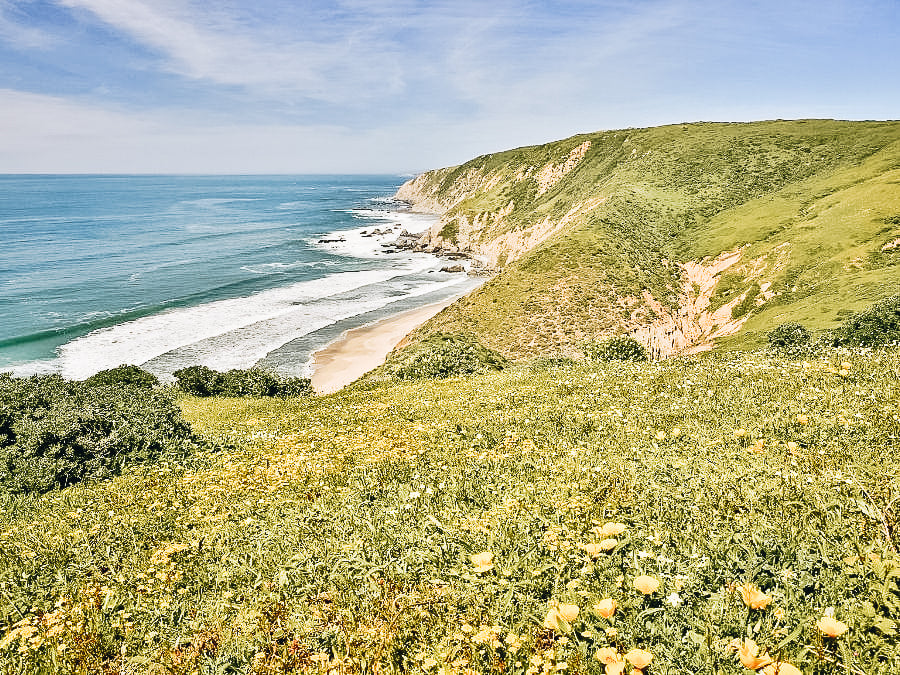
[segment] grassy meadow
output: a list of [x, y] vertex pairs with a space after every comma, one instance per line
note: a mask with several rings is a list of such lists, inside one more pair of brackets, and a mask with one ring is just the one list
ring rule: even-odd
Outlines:
[[900, 480], [895, 463], [900, 439], [900, 353], [835, 351], [803, 360], [784, 360], [758, 353], [722, 354], [638, 364], [535, 360], [492, 374], [438, 381], [360, 383], [334, 395], [312, 398], [180, 399], [186, 420], [219, 446], [180, 464], [134, 466], [112, 480], [85, 483], [37, 496], [2, 496], [0, 531], [0, 661], [4, 673], [283, 673], [287, 672], [562, 673], [747, 673], [804, 673], [891, 674], [900, 672], [900, 554]]

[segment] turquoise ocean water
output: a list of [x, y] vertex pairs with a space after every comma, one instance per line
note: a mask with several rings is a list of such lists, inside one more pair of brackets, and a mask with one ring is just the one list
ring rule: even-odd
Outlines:
[[[396, 176], [78, 176], [0, 175], [0, 370], [22, 375], [54, 371], [75, 379], [124, 363], [138, 364], [163, 375], [197, 362], [220, 370], [261, 364], [289, 374], [307, 374], [309, 354], [350, 328], [414, 306], [464, 292], [478, 284], [463, 273], [439, 272], [446, 262], [426, 254], [384, 251], [401, 230], [422, 231], [434, 221], [430, 216], [414, 214], [389, 198], [405, 178]], [[385, 234], [364, 236], [376, 229]]]

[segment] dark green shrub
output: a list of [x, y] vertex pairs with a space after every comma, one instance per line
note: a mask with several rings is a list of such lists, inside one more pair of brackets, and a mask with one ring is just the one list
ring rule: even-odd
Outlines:
[[118, 474], [125, 464], [153, 461], [161, 457], [184, 457], [199, 444], [173, 401], [160, 392], [127, 384], [91, 386], [82, 382], [69, 382], [56, 375], [19, 379], [0, 374], [0, 488], [13, 492], [41, 492], [70, 485], [86, 479], [102, 479]]
[[210, 396], [215, 395], [223, 389], [222, 374], [205, 366], [197, 365], [178, 370], [173, 373], [177, 381], [177, 386], [186, 393], [196, 396]]
[[838, 328], [830, 333], [830, 340], [834, 346], [841, 346], [876, 347], [900, 343], [900, 295], [895, 295], [877, 302], [867, 309], [852, 315]]
[[779, 354], [794, 355], [804, 353], [812, 346], [812, 333], [800, 323], [794, 322], [787, 322], [781, 324], [766, 334], [769, 349]]
[[218, 396], [231, 397], [254, 396], [308, 396], [313, 392], [309, 378], [288, 378], [257, 368], [243, 370], [235, 369], [222, 373], [203, 366], [191, 366], [174, 372], [179, 388], [186, 393], [196, 396]]
[[645, 346], [630, 336], [618, 336], [601, 340], [597, 342], [587, 344], [584, 348], [585, 355], [589, 358], [596, 360], [607, 361], [619, 360], [624, 361], [646, 361], [650, 358]]
[[104, 386], [127, 385], [150, 389], [160, 384], [158, 378], [154, 375], [134, 365], [123, 365], [115, 368], [101, 371], [86, 379], [84, 383], [90, 386]]
[[421, 342], [407, 348], [399, 354], [389, 368], [389, 372], [393, 377], [403, 380], [426, 379], [441, 379], [456, 376], [469, 375], [488, 370], [501, 370], [509, 364], [503, 356], [479, 343], [474, 336], [459, 334], [450, 334], [438, 333], [430, 336]]

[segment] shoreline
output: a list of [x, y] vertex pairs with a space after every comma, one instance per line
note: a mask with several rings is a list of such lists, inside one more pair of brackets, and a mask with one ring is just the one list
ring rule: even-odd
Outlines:
[[389, 353], [411, 332], [465, 294], [452, 296], [443, 300], [404, 311], [365, 325], [347, 330], [335, 340], [311, 355], [311, 380], [314, 391], [319, 395], [333, 393], [343, 388], [384, 363]]

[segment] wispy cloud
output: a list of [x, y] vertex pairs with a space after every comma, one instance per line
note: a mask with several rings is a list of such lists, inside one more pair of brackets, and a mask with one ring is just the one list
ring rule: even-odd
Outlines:
[[232, 10], [230, 4], [197, 6], [178, 2], [131, 0], [58, 0], [62, 6], [88, 12], [112, 27], [129, 35], [138, 42], [159, 52], [166, 69], [184, 77], [261, 90], [270, 93], [295, 94], [328, 101], [338, 101], [351, 94], [364, 94], [366, 81], [384, 81], [383, 73], [391, 71], [392, 59], [390, 51], [361, 44], [359, 21], [353, 21], [347, 32], [320, 34], [314, 22], [307, 31], [295, 23], [288, 26], [279, 23], [277, 13], [256, 25]]
[[81, 163], [85, 170], [284, 171], [415, 169], [458, 162], [480, 153], [597, 129], [705, 119], [739, 120], [791, 116], [896, 117], [900, 106], [900, 5], [894, 0], [753, 0], [557, 0], [552, 3], [523, 0], [341, 0], [217, 0], [0, 0], [0, 109], [0, 170], [73, 170]]

